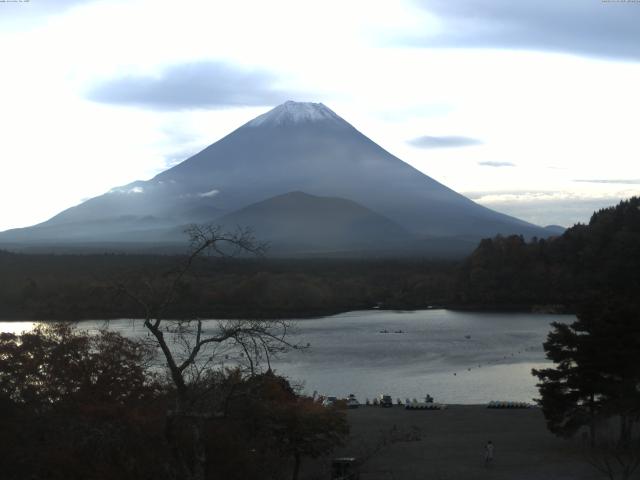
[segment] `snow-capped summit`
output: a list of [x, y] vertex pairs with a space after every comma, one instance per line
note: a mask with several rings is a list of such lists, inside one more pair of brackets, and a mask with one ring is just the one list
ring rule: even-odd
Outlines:
[[245, 126], [253, 127], [264, 126], [279, 126], [322, 121], [334, 121], [343, 122], [345, 121], [322, 103], [302, 102], [288, 101], [280, 105], [248, 122]]

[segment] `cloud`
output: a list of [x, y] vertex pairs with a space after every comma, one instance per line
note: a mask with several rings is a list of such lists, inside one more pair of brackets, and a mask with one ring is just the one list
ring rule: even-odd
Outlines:
[[201, 198], [211, 198], [217, 196], [220, 192], [219, 190], [214, 188], [214, 189], [204, 192], [186, 193], [180, 194], [179, 198], [192, 198], [196, 197]]
[[198, 149], [190, 148], [188, 149], [180, 150], [166, 155], [164, 158], [164, 169], [173, 167], [181, 163], [194, 155], [198, 153]]
[[44, 1], [34, 1], [15, 0], [11, 1], [3, 1], [2, 9], [8, 9], [1, 11], [8, 16], [19, 17], [32, 17], [36, 16], [60, 13], [72, 7], [84, 4], [92, 3], [96, 0], [66, 0]]
[[216, 196], [218, 193], [219, 195], [219, 190], [215, 189], [213, 189], [211, 190], [206, 192], [200, 193], [196, 196], [201, 197], [208, 198]]
[[555, 191], [551, 190], [523, 190], [501, 191], [486, 191], [464, 192], [464, 195], [473, 200], [485, 204], [510, 203], [551, 202], [572, 200], [573, 201], [614, 202], [639, 194], [634, 188], [627, 190], [621, 190], [614, 192], [580, 192], [560, 190]]
[[588, 183], [609, 184], [640, 184], [640, 179], [575, 179], [574, 182]]
[[443, 33], [428, 37], [414, 38], [411, 43], [418, 43], [425, 46], [474, 48], [480, 47], [552, 51], [600, 57], [640, 60], [640, 2], [612, 0], [473, 0], [417, 0], [416, 4], [445, 21]]
[[[116, 187], [109, 190], [108, 193], [113, 194], [137, 194], [144, 193], [144, 187], [138, 185], [134, 186], [127, 185], [120, 187]], [[81, 200], [84, 201], [89, 198]]]
[[547, 225], [554, 224], [569, 227], [579, 222], [587, 223], [594, 212], [600, 209], [615, 205], [621, 200], [639, 194], [635, 190], [622, 190], [617, 192], [604, 192], [600, 193], [586, 192], [554, 191], [524, 191], [466, 192], [465, 195], [474, 201], [497, 211], [511, 215], [538, 225]]
[[276, 78], [268, 72], [253, 70], [244, 70], [222, 62], [204, 61], [170, 66], [156, 76], [148, 76], [134, 75], [108, 80], [93, 87], [88, 93], [88, 98], [97, 102], [139, 106], [159, 110], [173, 110], [207, 108], [221, 108], [239, 106], [261, 106], [279, 104], [288, 98], [293, 94], [284, 92], [274, 86]]
[[595, 199], [590, 195], [583, 195], [572, 192], [562, 191], [499, 191], [493, 192], [490, 191], [486, 192], [467, 192], [466, 195], [473, 200], [484, 204], [507, 203], [521, 203], [549, 201], [578, 200]]
[[513, 167], [517, 166], [515, 164], [510, 162], [490, 161], [481, 161], [483, 162], [478, 162], [478, 165], [484, 166], [495, 167]]
[[90, 0], [57, 0], [51, 1], [33, 0], [31, 1], [0, 1], [0, 28], [19, 29], [34, 25], [52, 15], [60, 14], [73, 7], [93, 2]]
[[470, 137], [458, 136], [421, 136], [408, 141], [407, 143], [415, 147], [427, 149], [444, 148], [453, 148], [470, 146], [483, 144], [482, 141]]

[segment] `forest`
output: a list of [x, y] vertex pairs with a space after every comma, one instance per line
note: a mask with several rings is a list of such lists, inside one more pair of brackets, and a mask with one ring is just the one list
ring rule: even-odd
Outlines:
[[533, 239], [527, 242], [520, 236], [500, 237], [483, 240], [458, 271], [455, 298], [461, 305], [482, 307], [487, 305], [504, 306], [510, 305], [525, 308], [539, 306], [554, 306], [575, 313], [585, 301], [597, 297], [633, 297], [640, 284], [640, 198], [634, 197], [615, 206], [598, 211], [593, 214], [588, 224], [578, 224], [565, 231], [563, 235], [549, 239]]
[[[456, 263], [422, 260], [299, 260], [271, 259], [267, 256], [262, 258], [200, 258], [182, 282], [180, 296], [171, 309], [170, 315], [181, 317], [193, 315], [215, 317], [306, 317], [374, 307], [411, 309], [447, 303], [452, 287]], [[39, 255], [2, 252], [0, 256], [0, 317], [8, 320], [21, 319], [91, 319], [139, 317], [141, 313], [135, 303], [119, 294], [117, 285], [122, 282], [148, 282], [157, 280], [183, 262], [181, 256], [156, 256], [113, 254], [97, 255]]]
[[[638, 289], [640, 230], [639, 198], [635, 197], [616, 206], [595, 212], [588, 224], [577, 224], [555, 238], [526, 240], [520, 236], [499, 236], [482, 240], [470, 257], [457, 261], [422, 258], [410, 259], [286, 259], [270, 258], [267, 251], [263, 256], [234, 258], [202, 257], [182, 280], [180, 295], [168, 313], [176, 318], [195, 316], [229, 318], [290, 318], [323, 315], [349, 310], [374, 308], [417, 309], [436, 306], [461, 309], [575, 312], [579, 304], [595, 291]], [[73, 254], [28, 254], [0, 251], [0, 318], [9, 320], [26, 319], [103, 319], [141, 316], [138, 305], [119, 294], [117, 285], [123, 282], [153, 283], [180, 265], [184, 257], [176, 255]]]

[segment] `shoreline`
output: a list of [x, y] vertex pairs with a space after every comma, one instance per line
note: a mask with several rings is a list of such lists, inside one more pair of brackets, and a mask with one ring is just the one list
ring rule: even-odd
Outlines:
[[[440, 310], [450, 310], [456, 312], [498, 313], [521, 313], [554, 314], [563, 314], [570, 315], [575, 313], [569, 308], [562, 305], [471, 305], [449, 304], [440, 304], [412, 307], [394, 306], [364, 307], [355, 305], [349, 308], [289, 311], [282, 311], [271, 314], [263, 312], [228, 310], [213, 310], [199, 315], [200, 319], [215, 320], [255, 319], [268, 320], [298, 320], [317, 319], [356, 311], [371, 312], [381, 311], [390, 312], [410, 312]], [[46, 317], [33, 318], [31, 315], [0, 313], [0, 322], [74, 322], [119, 320], [123, 319], [138, 320], [144, 320], [144, 318], [135, 315], [99, 316], [88, 315], [80, 319], [72, 318]], [[181, 315], [174, 315], [174, 319]]]

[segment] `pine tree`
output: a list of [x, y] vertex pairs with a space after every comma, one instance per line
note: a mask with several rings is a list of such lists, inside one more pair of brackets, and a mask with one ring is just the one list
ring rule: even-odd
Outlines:
[[595, 442], [596, 434], [596, 419], [602, 408], [602, 379], [596, 361], [596, 348], [589, 334], [581, 331], [580, 320], [570, 325], [558, 323], [551, 324], [554, 329], [550, 332], [544, 346], [548, 358], [556, 364], [555, 368], [532, 370], [540, 381], [538, 385], [541, 396], [538, 402], [542, 408], [549, 430], [560, 436], [571, 437], [583, 426], [588, 426], [591, 442]]
[[620, 419], [619, 442], [623, 444], [630, 441], [633, 423], [640, 421], [640, 310], [638, 302], [626, 297], [608, 296], [595, 299], [581, 307], [575, 322], [570, 325], [555, 323], [544, 346], [548, 358], [557, 365], [553, 368], [532, 371], [541, 381], [538, 385], [541, 396], [540, 403], [550, 431], [562, 436], [571, 436], [583, 426], [589, 426], [592, 445], [595, 441], [595, 420], [616, 417]]

